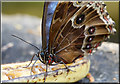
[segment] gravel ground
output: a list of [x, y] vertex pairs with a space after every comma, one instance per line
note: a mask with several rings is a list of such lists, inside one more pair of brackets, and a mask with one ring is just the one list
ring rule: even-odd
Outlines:
[[[13, 15], [7, 16], [9, 15], [3, 15], [2, 18], [2, 64], [12, 63], [19, 62], [24, 62], [30, 60], [32, 56], [32, 54], [38, 51], [33, 47], [11, 36], [13, 34], [18, 36], [26, 40], [39, 47], [40, 49], [41, 45], [41, 34], [40, 36], [41, 30], [40, 32], [41, 19], [37, 17], [25, 15]], [[119, 82], [119, 45], [116, 43], [106, 42], [102, 44], [102, 45], [96, 52], [89, 56], [91, 60], [91, 66], [90, 73], [94, 76], [95, 80], [95, 83], [104, 82]], [[79, 81], [76, 83], [83, 82], [89, 82], [87, 78], [85, 78], [80, 81]]]

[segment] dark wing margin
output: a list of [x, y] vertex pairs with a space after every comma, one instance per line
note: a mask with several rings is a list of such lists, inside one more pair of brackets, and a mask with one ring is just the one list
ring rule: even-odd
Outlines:
[[52, 19], [56, 6], [58, 2], [44, 2], [44, 8], [43, 12], [42, 25], [42, 48], [44, 51], [47, 47], [48, 49], [49, 37], [49, 32]]
[[42, 29], [41, 27], [42, 31], [42, 48], [43, 50], [46, 49], [47, 45], [47, 41], [45, 40], [47, 40], [46, 35], [46, 21], [47, 11], [48, 3], [44, 3], [43, 15], [42, 20]]

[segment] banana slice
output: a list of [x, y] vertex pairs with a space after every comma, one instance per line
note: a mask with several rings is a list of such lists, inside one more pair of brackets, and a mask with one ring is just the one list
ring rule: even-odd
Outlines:
[[46, 80], [45, 79], [45, 75], [46, 68], [44, 64], [43, 64], [38, 60], [33, 67], [32, 69], [33, 62], [31, 65], [32, 66], [30, 66], [26, 68], [22, 68], [28, 65], [30, 61], [21, 63], [4, 64], [1, 66], [2, 70], [2, 74], [1, 79], [2, 77], [2, 82], [44, 82], [44, 79], [45, 81], [46, 82], [75, 82], [83, 78], [88, 74], [90, 66], [90, 60], [86, 58], [82, 59], [80, 58], [75, 61], [75, 63], [67, 64], [65, 65], [71, 70], [69, 71], [65, 68], [64, 64], [60, 64], [53, 66], [49, 66], [48, 64], [48, 68]]

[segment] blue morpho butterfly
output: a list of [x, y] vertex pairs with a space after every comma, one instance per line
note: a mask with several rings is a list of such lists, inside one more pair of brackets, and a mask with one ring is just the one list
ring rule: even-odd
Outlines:
[[92, 53], [93, 49], [98, 48], [96, 47], [100, 46], [101, 42], [105, 40], [109, 37], [109, 35], [114, 33], [115, 31], [114, 26], [114, 22], [109, 16], [109, 15], [106, 10], [106, 5], [102, 2], [95, 2], [89, 1], [91, 2], [45, 2], [44, 6], [42, 24], [42, 51], [40, 51], [32, 57], [37, 56], [39, 60], [43, 63], [47, 65], [53, 65], [53, 62], [57, 63], [61, 63], [65, 64], [74, 62], [77, 58], [83, 57], [89, 54], [90, 53]]

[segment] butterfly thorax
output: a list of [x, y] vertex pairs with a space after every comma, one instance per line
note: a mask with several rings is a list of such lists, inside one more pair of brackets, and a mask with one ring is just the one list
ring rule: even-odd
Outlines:
[[39, 57], [38, 55], [38, 57], [39, 59], [42, 63], [51, 65], [54, 61], [54, 55], [52, 54], [48, 54], [50, 53], [46, 52], [40, 51], [42, 52], [38, 52]]

